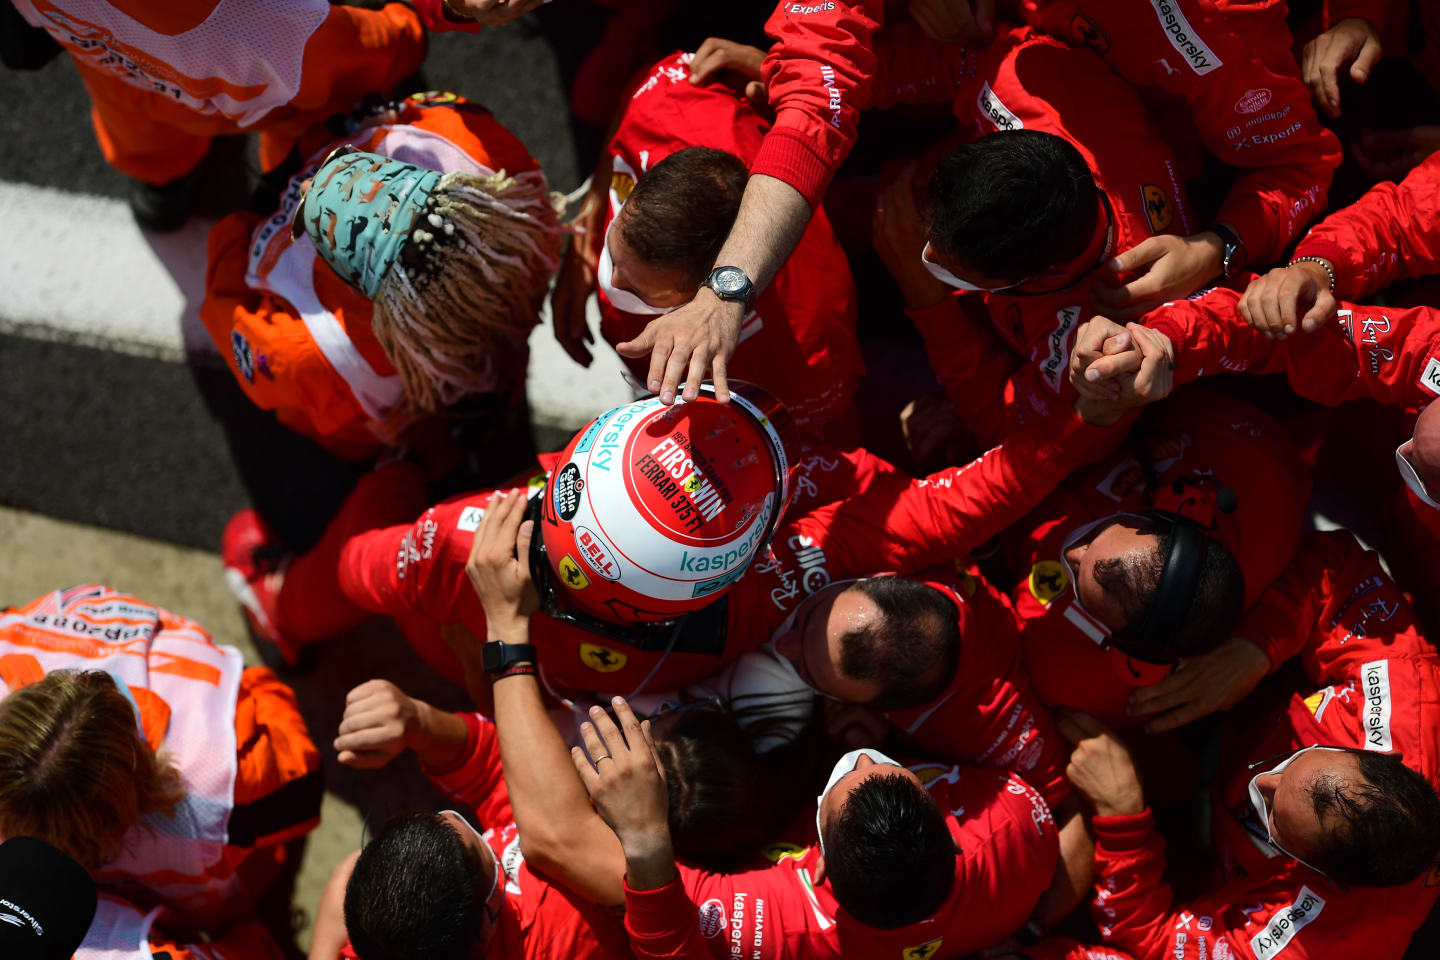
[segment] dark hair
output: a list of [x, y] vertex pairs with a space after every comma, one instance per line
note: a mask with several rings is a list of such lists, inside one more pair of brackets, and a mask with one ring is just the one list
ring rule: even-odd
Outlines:
[[451, 825], [438, 813], [414, 813], [394, 817], [360, 853], [347, 886], [344, 901], [344, 918], [349, 937], [360, 960], [467, 960], [481, 931], [485, 896], [490, 886], [478, 854], [463, 842]]
[[941, 592], [915, 580], [896, 576], [879, 576], [860, 580], [853, 585], [878, 607], [882, 618], [842, 635], [840, 669], [845, 676], [879, 682], [883, 691], [869, 704], [881, 710], [905, 709], [934, 701], [948, 687], [958, 668], [961, 641], [957, 612], [952, 601]]
[[[1244, 576], [1237, 560], [1227, 547], [1207, 534], [1194, 599], [1181, 629], [1175, 636], [1167, 638], [1167, 648], [1163, 655], [1158, 651], [1149, 651], [1163, 661], [1172, 656], [1187, 657], [1206, 652], [1224, 639], [1243, 613], [1245, 592]], [[1149, 525], [1142, 532], [1158, 535], [1158, 545], [1153, 551], [1097, 561], [1094, 567], [1095, 581], [1120, 604], [1128, 625], [1137, 624], [1155, 598], [1165, 565], [1174, 543], [1174, 528]], [[1148, 651], [1136, 649], [1135, 654], [1143, 657]]]
[[1017, 282], [1079, 256], [1093, 238], [1099, 218], [1098, 189], [1091, 170], [1077, 149], [1059, 136], [1034, 130], [999, 131], [962, 146], [938, 162], [927, 189], [926, 206], [930, 241], [941, 253], [982, 274]]
[[948, 897], [954, 882], [955, 850], [943, 814], [927, 791], [901, 774], [878, 773], [862, 779], [824, 829], [824, 853], [827, 877], [834, 897], [855, 919], [871, 927], [889, 929], [916, 923], [932, 915]]
[[728, 712], [698, 704], [673, 714], [673, 721], [664, 721], [663, 736], [656, 736], [656, 750], [665, 772], [669, 798], [669, 819], [672, 841], [678, 856], [717, 872], [740, 868], [766, 839], [772, 818], [757, 812], [768, 809], [749, 735]]
[[1376, 887], [1405, 885], [1424, 873], [1440, 854], [1440, 801], [1430, 783], [1396, 756], [1367, 751], [1351, 750], [1365, 783], [1358, 784], [1330, 774], [1319, 776], [1310, 786], [1310, 798], [1322, 823], [1334, 823], [1326, 833], [1327, 843], [1310, 861], [1333, 879], [1352, 886]]
[[692, 147], [674, 152], [640, 176], [624, 205], [627, 214], [621, 225], [623, 240], [649, 265], [683, 269], [697, 286], [709, 272], [737, 216], [748, 175], [744, 162], [730, 152], [708, 148]]

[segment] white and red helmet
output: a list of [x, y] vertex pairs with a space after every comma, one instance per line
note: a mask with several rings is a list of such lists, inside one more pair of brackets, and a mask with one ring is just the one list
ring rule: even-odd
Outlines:
[[696, 401], [665, 406], [654, 396], [612, 409], [596, 418], [568, 444], [547, 480], [531, 564], [547, 612], [569, 619], [624, 626], [669, 623], [712, 603], [739, 580], [755, 557], [766, 549], [786, 506], [799, 442], [785, 407], [763, 388], [731, 380], [731, 403], [719, 404], [708, 381]]

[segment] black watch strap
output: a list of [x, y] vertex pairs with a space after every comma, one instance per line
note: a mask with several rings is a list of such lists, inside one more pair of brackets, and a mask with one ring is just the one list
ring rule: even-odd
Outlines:
[[537, 649], [531, 644], [509, 644], [492, 641], [484, 644], [482, 648], [482, 666], [486, 672], [492, 673], [506, 669], [519, 663], [537, 663]]
[[1226, 279], [1230, 279], [1233, 273], [1242, 268], [1245, 262], [1245, 250], [1243, 242], [1233, 230], [1222, 224], [1214, 224], [1207, 228], [1221, 239], [1223, 247], [1222, 258], [1222, 276]]

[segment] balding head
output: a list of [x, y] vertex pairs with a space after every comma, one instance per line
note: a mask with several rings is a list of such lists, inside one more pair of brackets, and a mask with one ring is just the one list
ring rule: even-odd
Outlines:
[[[1440, 497], [1440, 403], [1432, 403], [1420, 413], [1415, 425], [1412, 439], [1401, 446], [1397, 452], [1410, 466], [1424, 489], [1413, 491], [1427, 501], [1433, 501]], [[1413, 488], [1413, 484], [1407, 476], [1407, 483]]]

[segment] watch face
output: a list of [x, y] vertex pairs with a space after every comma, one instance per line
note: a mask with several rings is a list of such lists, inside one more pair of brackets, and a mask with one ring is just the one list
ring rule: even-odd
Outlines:
[[717, 269], [713, 275], [713, 285], [719, 293], [734, 295], [742, 294], [748, 284], [747, 276], [739, 268], [727, 267]]

